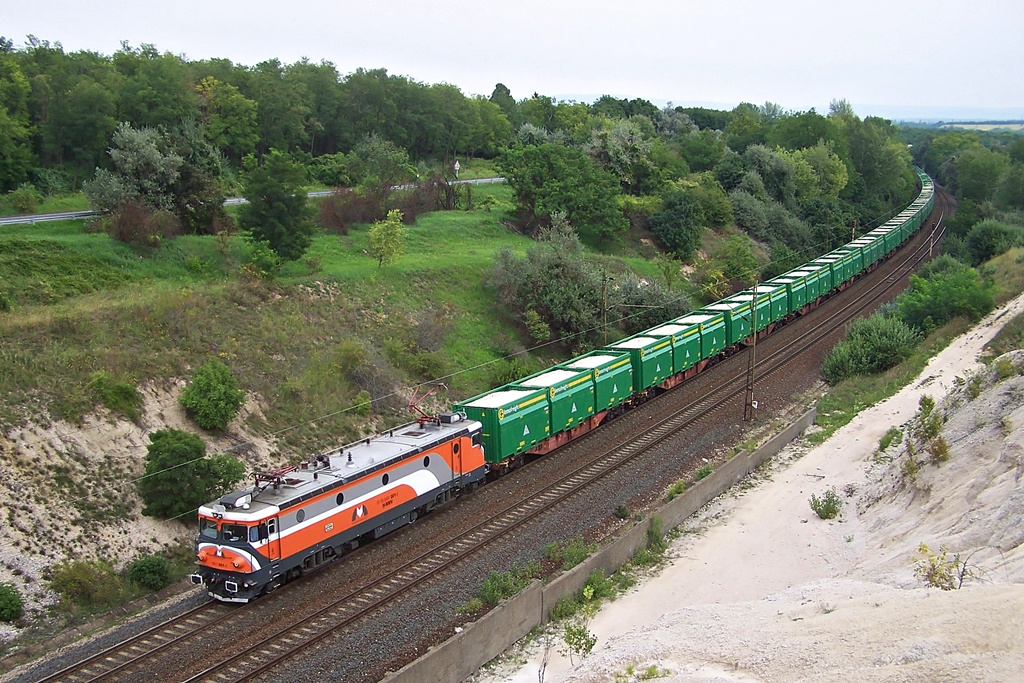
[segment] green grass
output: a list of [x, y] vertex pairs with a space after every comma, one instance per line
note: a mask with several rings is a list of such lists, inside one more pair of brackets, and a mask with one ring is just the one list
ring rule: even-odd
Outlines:
[[823, 429], [807, 437], [813, 443], [822, 443], [837, 430], [851, 421], [860, 411], [893, 395], [919, 375], [927, 364], [928, 360], [950, 344], [951, 340], [970, 328], [969, 321], [959, 318], [930, 333], [907, 361], [881, 374], [855, 377], [840, 382], [818, 401], [816, 423]]
[[[0, 421], [14, 425], [36, 410], [76, 421], [101, 402], [92, 379], [98, 373], [139, 382], [185, 376], [212, 356], [227, 362], [245, 388], [267, 401], [266, 424], [250, 425], [258, 431], [285, 432], [282, 439], [298, 453], [359, 437], [365, 421], [350, 410], [367, 377], [354, 378], [348, 359], [355, 349], [378, 386], [370, 387], [374, 396], [444, 377], [451, 402], [491, 387], [494, 361], [518, 344], [483, 284], [494, 253], [505, 244], [522, 253], [532, 242], [502, 226], [503, 212], [478, 210], [427, 214], [407, 229], [406, 250], [397, 262], [381, 269], [366, 253], [368, 226], [356, 227], [348, 236], [318, 235], [304, 260], [286, 264], [276, 283], [250, 284], [236, 277], [248, 250], [243, 238], [236, 235], [224, 243], [210, 236], [184, 236], [153, 250], [135, 250], [100, 233], [87, 233], [84, 220], [0, 228], [0, 299], [11, 311], [0, 313]], [[393, 396], [388, 403], [374, 403], [373, 411], [389, 421], [407, 418], [403, 400]], [[486, 186], [496, 193], [509, 192], [501, 186]], [[526, 361], [539, 369], [542, 360]]]
[[[41, 202], [33, 213], [37, 214], [56, 213], [68, 211], [82, 211], [90, 209], [88, 201], [82, 193], [77, 193], [72, 195], [61, 197], [47, 197]], [[0, 216], [9, 216], [18, 215], [21, 213], [4, 202], [0, 202]]]

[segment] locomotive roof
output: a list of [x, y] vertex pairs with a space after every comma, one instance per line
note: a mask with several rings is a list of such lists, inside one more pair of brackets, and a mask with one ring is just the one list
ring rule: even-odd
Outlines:
[[443, 442], [481, 427], [479, 422], [461, 419], [452, 423], [407, 424], [384, 433], [313, 457], [296, 467], [284, 467], [269, 473], [258, 475], [263, 484], [272, 479], [263, 490], [253, 493], [248, 509], [228, 508], [225, 512], [214, 506], [228, 498], [251, 492], [252, 488], [226, 495], [219, 501], [200, 507], [200, 514], [226, 513], [224, 518], [242, 521], [254, 521], [278, 510], [283, 510], [328, 491], [335, 489], [402, 460], [430, 450]]

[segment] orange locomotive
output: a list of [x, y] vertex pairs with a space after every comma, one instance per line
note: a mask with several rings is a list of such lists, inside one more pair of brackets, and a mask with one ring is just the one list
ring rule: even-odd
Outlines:
[[310, 462], [257, 474], [254, 487], [222, 496], [217, 502], [199, 507], [199, 532], [196, 548], [199, 567], [191, 582], [205, 586], [211, 596], [221, 601], [246, 602], [356, 547], [360, 538], [377, 538], [414, 520], [437, 505], [483, 482], [486, 472], [480, 422], [468, 420], [463, 412], [429, 417], [313, 458]]

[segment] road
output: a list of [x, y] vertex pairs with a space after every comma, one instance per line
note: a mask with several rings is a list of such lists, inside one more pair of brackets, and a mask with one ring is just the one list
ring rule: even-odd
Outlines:
[[[99, 212], [91, 210], [74, 211], [44, 214], [35, 214], [5, 217], [0, 217], [0, 226], [66, 220], [84, 218], [99, 215]], [[505, 182], [503, 177], [462, 180], [455, 180], [454, 184], [487, 184]], [[248, 202], [244, 197], [227, 198], [223, 205], [230, 206], [243, 204]], [[306, 193], [309, 198], [329, 196], [334, 190], [319, 190]], [[396, 189], [411, 189], [413, 184], [396, 186]]]

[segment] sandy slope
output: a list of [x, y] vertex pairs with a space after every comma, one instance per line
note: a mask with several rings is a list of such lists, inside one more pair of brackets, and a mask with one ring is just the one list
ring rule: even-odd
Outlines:
[[[958, 379], [982, 369], [976, 360], [982, 347], [1008, 318], [1024, 309], [1023, 296], [991, 316], [936, 357], [917, 381], [889, 400], [867, 410], [825, 444], [813, 449], [797, 443], [780, 454], [766, 480], [753, 489], [726, 494], [704, 511], [674, 545], [671, 565], [637, 590], [602, 609], [590, 626], [599, 639], [592, 655], [574, 668], [553, 645], [533, 644], [522, 667], [500, 666], [477, 678], [481, 681], [589, 681], [634, 680], [652, 664], [669, 681], [1024, 681], [1024, 483], [1024, 377], [990, 382], [987, 389], [972, 401]], [[950, 461], [923, 465], [915, 477], [904, 476], [905, 446], [877, 458], [878, 441], [889, 427], [903, 425], [913, 418], [924, 393], [936, 398], [948, 419], [941, 433], [950, 445]], [[924, 586], [914, 575], [914, 552], [921, 542], [967, 554], [980, 577], [968, 580], [962, 590], [947, 592]], [[811, 493], [822, 495], [830, 486], [845, 494], [842, 517], [830, 523], [817, 518], [807, 504]]]

